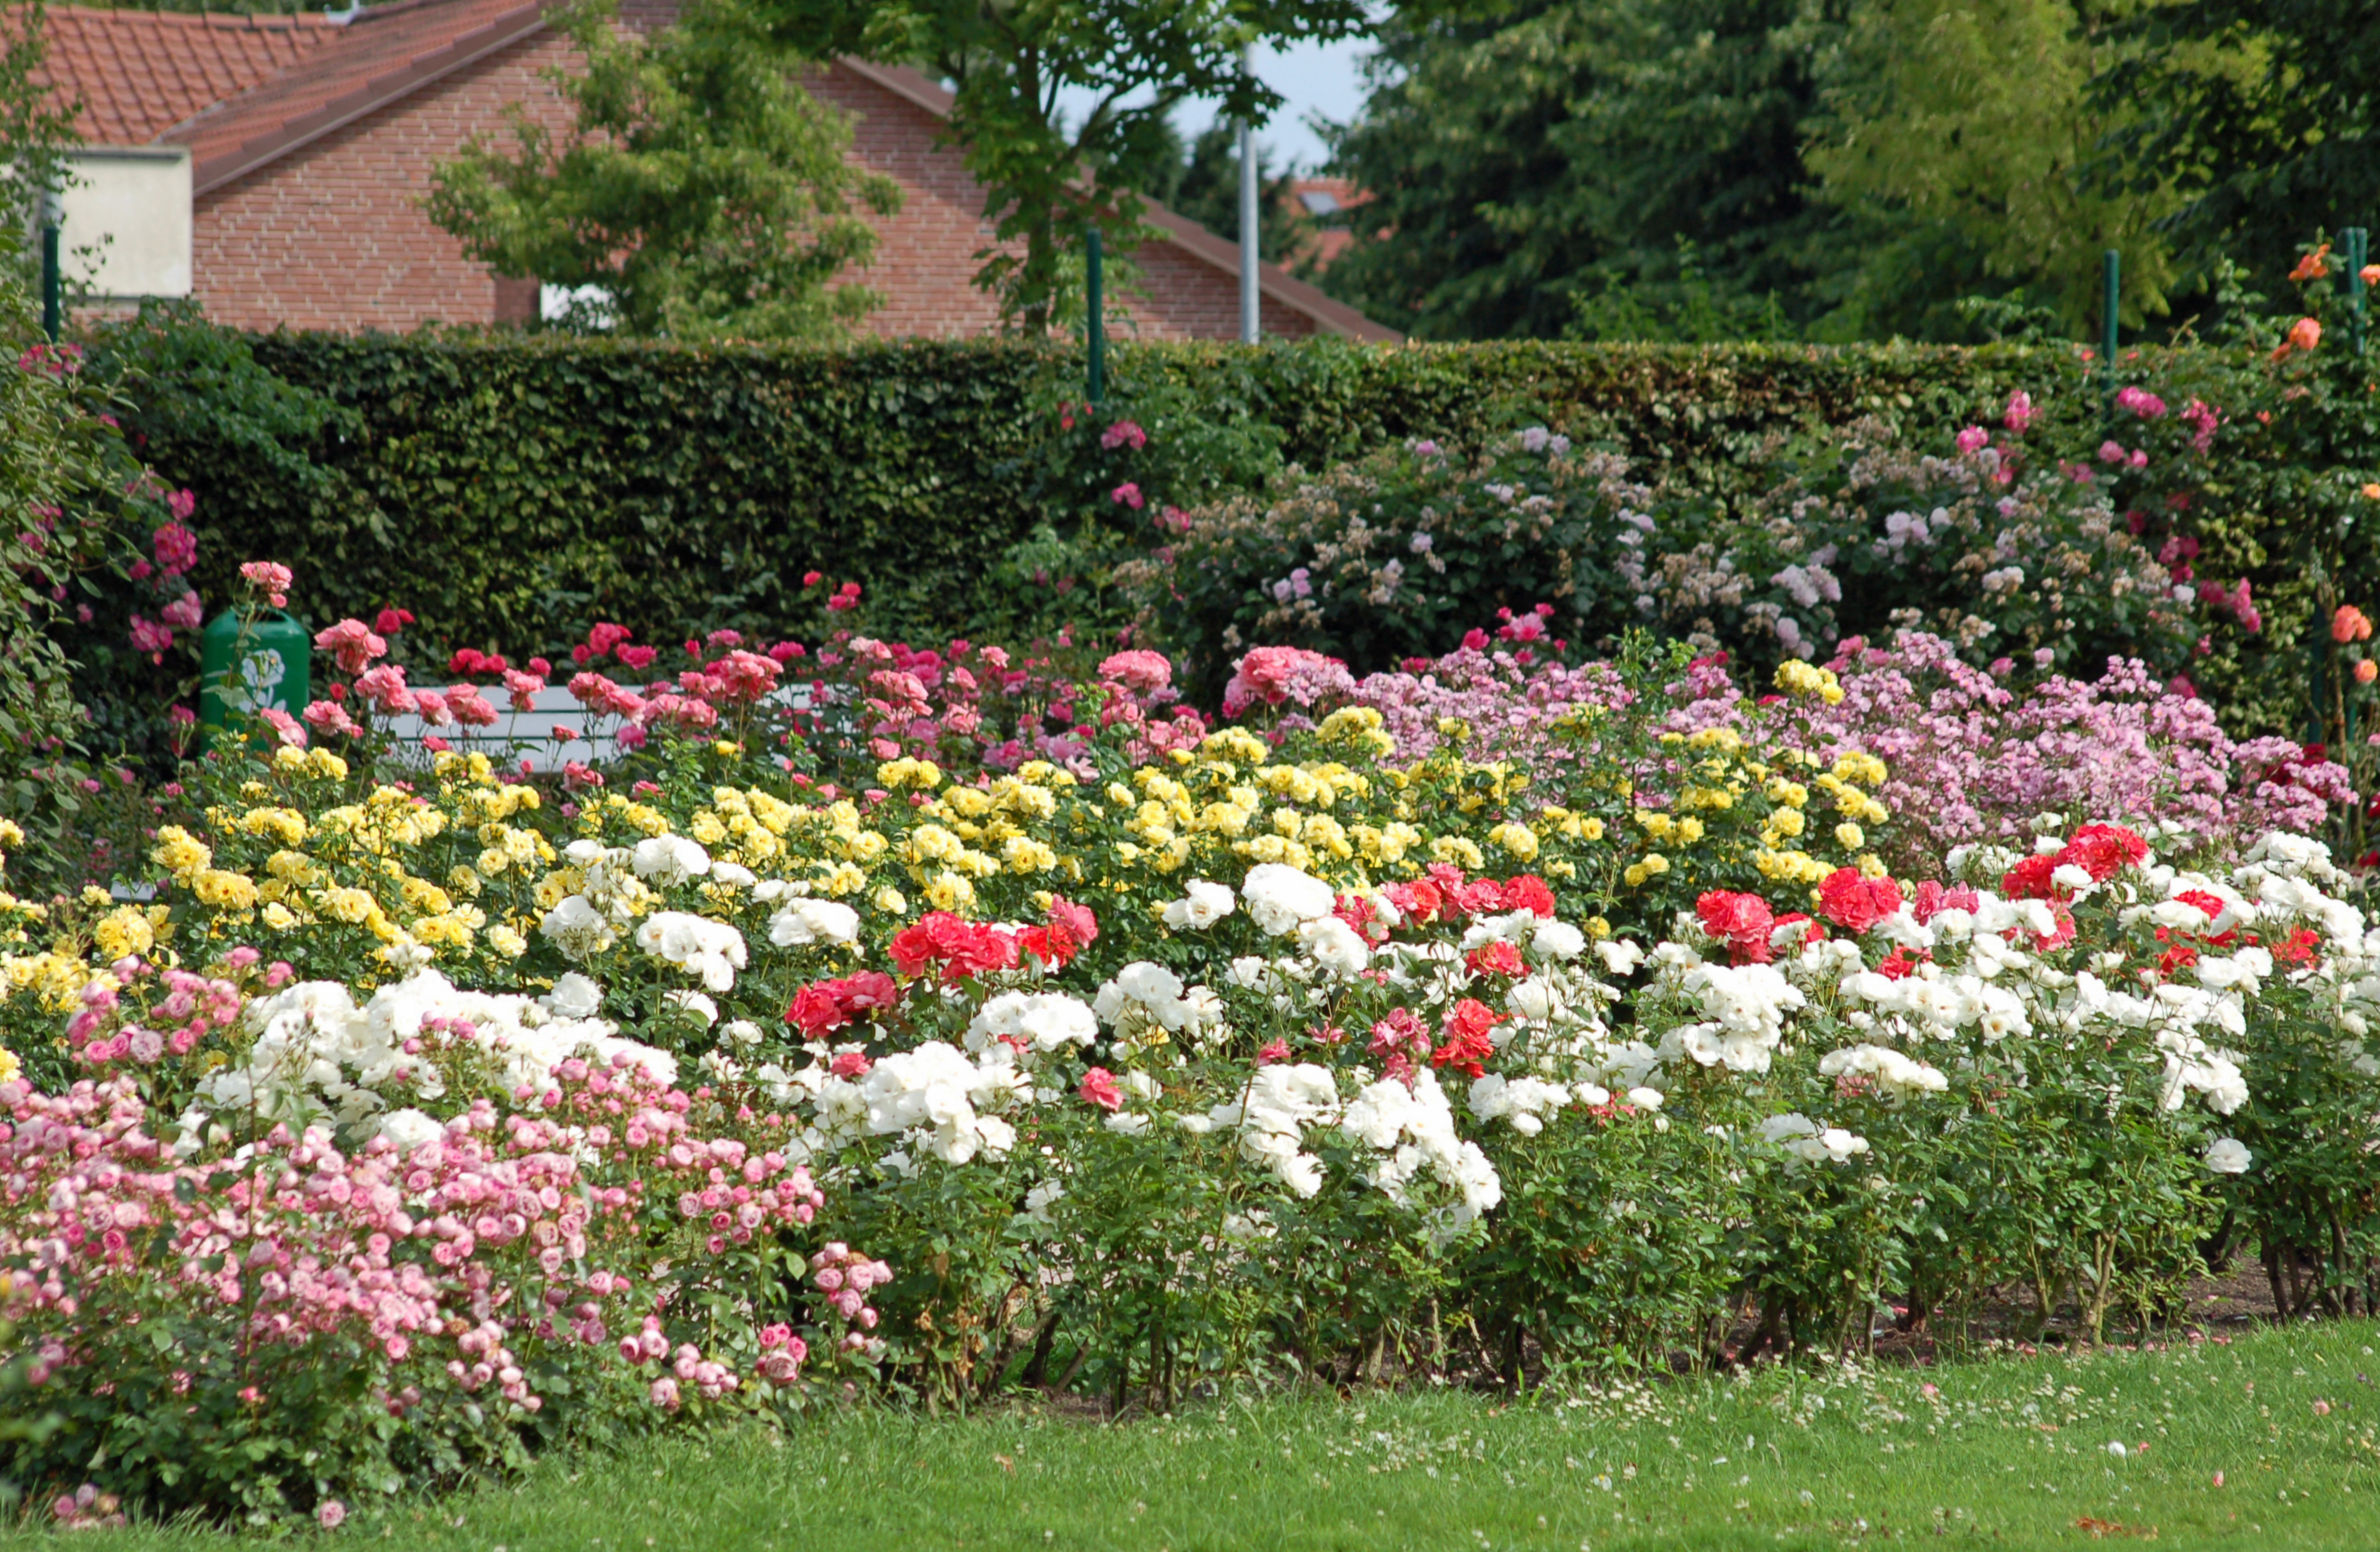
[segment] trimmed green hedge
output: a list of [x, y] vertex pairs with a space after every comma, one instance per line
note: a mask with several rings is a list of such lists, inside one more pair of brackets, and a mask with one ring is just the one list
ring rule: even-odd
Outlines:
[[[994, 564], [1042, 524], [1104, 540], [1150, 535], [1144, 517], [1095, 498], [1104, 482], [1055, 455], [1061, 405], [1080, 392], [1078, 354], [998, 342], [885, 344], [854, 348], [689, 347], [562, 338], [272, 334], [249, 341], [257, 363], [339, 408], [298, 446], [328, 478], [300, 478], [210, 420], [200, 385], [188, 384], [180, 413], [135, 417], [147, 454], [169, 480], [197, 490], [206, 596], [223, 599], [237, 561], [269, 556], [297, 567], [305, 612], [324, 618], [404, 605], [430, 640], [517, 651], [563, 646], [596, 619], [617, 620], [653, 641], [722, 624], [772, 633], [818, 625], [817, 594], [801, 598], [804, 572], [864, 583], [867, 628], [888, 637], [1026, 631], [1099, 612], [1098, 601]], [[1535, 344], [1375, 348], [1321, 340], [1292, 346], [1125, 345], [1115, 351], [1113, 416], [1157, 399], [1278, 430], [1281, 459], [1316, 467], [1408, 436], [1470, 444], [1491, 431], [1536, 421], [1626, 451], [1645, 474], [1726, 491], [1757, 443], [1794, 425], [1877, 414], [1918, 427], [1949, 428], [2066, 369], [2070, 357], [2020, 348], [1644, 347]], [[161, 406], [178, 391], [170, 367], [154, 363], [135, 394]], [[1117, 479], [1134, 478], [1129, 449], [1110, 455], [1093, 448]], [[1218, 477], [1245, 486], [1258, 473], [1240, 468]]]

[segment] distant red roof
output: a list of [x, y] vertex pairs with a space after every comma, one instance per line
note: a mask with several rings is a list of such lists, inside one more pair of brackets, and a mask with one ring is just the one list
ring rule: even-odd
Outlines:
[[1323, 229], [1314, 235], [1307, 249], [1296, 257], [1303, 263], [1309, 263], [1312, 273], [1320, 273], [1354, 243], [1356, 235], [1349, 224], [1349, 213], [1369, 200], [1370, 196], [1348, 179], [1337, 176], [1305, 176], [1293, 179], [1288, 194], [1304, 212], [1323, 224]]
[[48, 65], [34, 79], [82, 103], [77, 127], [90, 143], [131, 146], [150, 142], [223, 100], [242, 93], [295, 65], [346, 30], [320, 15], [270, 16], [193, 15], [53, 6], [47, 12]]

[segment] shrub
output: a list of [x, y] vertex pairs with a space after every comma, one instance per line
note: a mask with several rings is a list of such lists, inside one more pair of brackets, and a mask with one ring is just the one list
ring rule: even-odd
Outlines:
[[1425, 439], [1310, 478], [1292, 470], [1263, 498], [1244, 497], [1184, 516], [1179, 535], [1118, 576], [1159, 638], [1185, 645], [1195, 683], [1220, 684], [1220, 667], [1256, 644], [1285, 644], [1337, 657], [1360, 672], [1444, 650], [1472, 622], [1554, 600], [1554, 628], [1582, 637], [1609, 636], [1627, 611], [1631, 553], [1622, 541], [1632, 510], [1652, 504], [1651, 492], [1627, 483], [1621, 460], [1573, 449], [1569, 439], [1537, 429], [1491, 443], [1475, 461], [1463, 459]]
[[[781, 1125], [671, 1086], [675, 1063], [591, 1020], [561, 1018], [526, 999], [461, 995], [434, 975], [411, 978], [358, 1009], [334, 983], [289, 984], [290, 967], [237, 949], [203, 975], [127, 956], [84, 987], [66, 1039], [82, 1077], [55, 1094], [0, 1081], [0, 1255], [17, 1345], [10, 1369], [51, 1421], [38, 1437], [0, 1441], [0, 1467], [15, 1481], [71, 1488], [87, 1470], [148, 1512], [339, 1518], [346, 1506], [518, 1461], [540, 1440], [601, 1436], [654, 1415], [798, 1401], [806, 1346], [780, 1323], [813, 1302], [834, 1339], [874, 1317], [804, 1285], [809, 1225], [821, 1200]], [[351, 1075], [419, 1099], [445, 1119], [349, 1087], [338, 1118], [295, 1104], [297, 1070], [335, 1049]]]
[[[1232, 655], [1246, 645], [1282, 643], [1339, 656], [1359, 671], [1438, 654], [1467, 621], [1539, 612], [1548, 650], [1575, 640], [1609, 651], [1632, 624], [1662, 628], [1706, 653], [1725, 648], [1759, 664], [1828, 655], [1844, 637], [1925, 625], [1978, 664], [2022, 654], [2036, 668], [2096, 662], [2116, 652], [2180, 669], [2202, 629], [2197, 602], [2129, 529], [2087, 467], [2041, 464], [2016, 438], [1997, 448], [1980, 427], [1961, 432], [1954, 455], [1911, 455], [1881, 422], [1794, 438], [1755, 462], [1769, 477], [1755, 493], [1730, 499], [1655, 491], [1629, 482], [1622, 460], [1572, 451], [1568, 439], [1538, 429], [1494, 444], [1477, 465], [1463, 467], [1426, 442], [1318, 476], [1286, 475], [1263, 501], [1245, 498], [1190, 515], [1181, 538], [1122, 574], [1157, 635]], [[2007, 413], [2011, 427], [2029, 423], [2022, 394]]]

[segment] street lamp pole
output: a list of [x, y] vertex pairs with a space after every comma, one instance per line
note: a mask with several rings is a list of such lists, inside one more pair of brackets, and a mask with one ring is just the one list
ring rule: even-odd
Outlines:
[[[1243, 344], [1257, 344], [1261, 336], [1260, 314], [1259, 178], [1253, 120], [1244, 117], [1240, 124], [1240, 338]], [[1243, 76], [1253, 78], [1254, 44], [1243, 47]]]

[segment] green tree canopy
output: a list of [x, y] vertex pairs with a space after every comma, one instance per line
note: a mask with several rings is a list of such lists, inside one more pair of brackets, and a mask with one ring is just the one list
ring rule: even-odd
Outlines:
[[2179, 204], [2168, 179], [2150, 176], [2119, 186], [2104, 177], [2103, 144], [2123, 123], [2090, 100], [2088, 82], [2118, 63], [2126, 47], [2115, 24], [2138, 3], [2083, 0], [1862, 0], [1823, 94], [1826, 112], [1814, 120], [1804, 160], [1827, 200], [1857, 213], [1873, 240], [1866, 261], [1839, 290], [1853, 329], [1956, 338], [1961, 329], [1953, 305], [1960, 294], [2018, 287], [2054, 309], [2070, 333], [2095, 330], [2102, 303], [2100, 256], [2109, 247], [2123, 252], [2124, 315], [2135, 326], [2163, 310], [2179, 273], [2160, 224]]
[[2226, 260], [2240, 260], [2265, 283], [2278, 280], [2313, 233], [2347, 225], [2380, 225], [2380, 14], [2368, 0], [2170, 0], [2143, 7], [2124, 20], [2120, 33], [2131, 46], [2096, 75], [2090, 90], [2104, 111], [2122, 118], [2114, 157], [2129, 188], [2170, 186], [2180, 205], [2166, 224], [2184, 261], [2204, 274]]
[[552, 136], [516, 103], [509, 111], [514, 145], [503, 150], [478, 137], [433, 172], [429, 213], [475, 257], [504, 273], [607, 294], [606, 319], [629, 333], [689, 337], [808, 338], [833, 336], [879, 300], [864, 286], [832, 284], [841, 270], [869, 259], [877, 239], [861, 209], [890, 214], [900, 205], [897, 185], [848, 163], [849, 125], [797, 84], [798, 61], [736, 0], [690, 0], [677, 24], [641, 40], [618, 30], [610, 0], [583, 0], [555, 18], [583, 52], [585, 73], [558, 68], [547, 74], [576, 116], [568, 133]]
[[1408, 7], [1384, 28], [1364, 114], [1333, 135], [1333, 165], [1373, 195], [1358, 228], [1367, 236], [1331, 266], [1327, 284], [1376, 315], [1428, 338], [1555, 337], [1572, 330], [1581, 306], [1620, 284], [1634, 292], [1709, 283], [1729, 293], [1802, 297], [1832, 214], [1813, 205], [1800, 150], [1806, 122], [1817, 111], [1822, 66], [1843, 34], [1848, 0], [1514, 0], [1491, 10]]
[[[1220, 118], [1185, 140], [1171, 125], [1144, 164], [1119, 170], [1136, 193], [1235, 241], [1239, 232], [1240, 169], [1239, 138], [1236, 125]], [[1294, 167], [1276, 167], [1270, 149], [1260, 142], [1257, 148], [1259, 191], [1259, 253], [1267, 262], [1283, 262], [1320, 227], [1296, 202], [1291, 189], [1296, 176]]]

